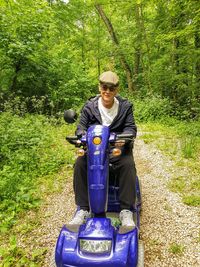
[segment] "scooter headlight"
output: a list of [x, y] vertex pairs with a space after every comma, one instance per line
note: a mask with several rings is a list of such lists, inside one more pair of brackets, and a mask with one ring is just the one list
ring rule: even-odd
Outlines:
[[93, 138], [93, 144], [97, 145], [101, 144], [102, 140], [101, 137], [97, 136]]
[[122, 152], [121, 149], [117, 148], [114, 148], [112, 151], [112, 155], [115, 157], [120, 156]]
[[81, 251], [91, 253], [109, 253], [111, 251], [112, 241], [113, 240], [92, 240], [80, 239], [80, 247]]
[[85, 155], [85, 153], [84, 149], [78, 149], [76, 152], [77, 156], [79, 156], [80, 157]]

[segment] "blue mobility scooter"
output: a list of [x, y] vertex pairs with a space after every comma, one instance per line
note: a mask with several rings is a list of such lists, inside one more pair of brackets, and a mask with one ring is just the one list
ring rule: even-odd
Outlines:
[[[133, 207], [133, 214], [136, 227], [121, 227], [119, 219], [120, 205], [118, 195], [119, 188], [118, 183], [112, 173], [109, 163], [109, 153], [119, 156], [121, 151], [119, 146], [115, 147], [117, 140], [132, 141], [132, 136], [119, 134], [110, 133], [108, 127], [100, 125], [94, 125], [89, 128], [86, 135], [78, 139], [76, 136], [66, 137], [69, 142], [79, 147], [81, 154], [87, 153], [88, 169], [88, 190], [91, 218], [88, 218], [84, 224], [80, 225], [64, 225], [58, 238], [55, 251], [55, 262], [57, 267], [89, 267], [98, 266], [105, 267], [109, 266], [116, 267], [144, 267], [144, 249], [142, 241], [139, 240], [139, 235], [141, 200], [139, 181], [137, 177], [136, 183], [137, 199], [135, 207]], [[69, 109], [65, 114], [64, 118], [69, 123], [74, 122], [76, 113]]]

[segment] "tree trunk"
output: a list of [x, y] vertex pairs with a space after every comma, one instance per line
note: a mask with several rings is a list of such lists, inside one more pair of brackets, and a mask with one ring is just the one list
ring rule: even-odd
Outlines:
[[139, 73], [140, 67], [140, 63], [141, 51], [139, 47], [137, 47], [136, 49], [135, 47], [135, 52], [134, 67], [134, 74], [136, 80], [137, 78]]
[[83, 18], [81, 22], [82, 28], [81, 26], [82, 30], [82, 34], [81, 47], [81, 55], [83, 67], [83, 70], [87, 69], [85, 67], [85, 46], [84, 48], [85, 42], [85, 24]]
[[10, 91], [13, 93], [16, 92], [17, 84], [17, 79], [18, 73], [21, 69], [21, 62], [19, 61], [20, 62], [16, 62], [15, 67], [15, 71], [14, 76], [12, 80], [12, 83], [10, 87]]
[[136, 4], [135, 9], [135, 21], [137, 29], [137, 32], [135, 44], [134, 64], [134, 83], [136, 89], [137, 87], [137, 81], [140, 69], [141, 57], [141, 52], [142, 34], [141, 19], [139, 7], [139, 4]]
[[[200, 56], [197, 56], [196, 64], [195, 67], [196, 81], [197, 87], [199, 87], [200, 81]], [[198, 31], [199, 30], [196, 30], [195, 35], [195, 45], [196, 51], [199, 51], [200, 47], [200, 35]]]
[[97, 42], [98, 50], [97, 61], [98, 75], [99, 77], [101, 73], [101, 69], [100, 54], [101, 42], [100, 44], [101, 40], [100, 35], [100, 16], [98, 16], [98, 29]]
[[[144, 73], [146, 69], [145, 78], [144, 78], [147, 84], [148, 88], [148, 93], [152, 94], [152, 89], [150, 77], [151, 69], [151, 61], [150, 56], [151, 52], [150, 49], [149, 42], [146, 31], [144, 19], [143, 10], [142, 4], [138, 4], [138, 11], [140, 15], [140, 23], [142, 34], [144, 38], [144, 42], [146, 47], [147, 53], [147, 63], [145, 67], [144, 63], [143, 63], [143, 67]], [[143, 59], [141, 60], [143, 61]]]
[[128, 86], [129, 91], [134, 91], [133, 81], [132, 76], [131, 70], [129, 65], [125, 58], [123, 51], [120, 48], [118, 39], [116, 35], [113, 27], [111, 22], [104, 12], [100, 4], [95, 4], [95, 8], [96, 8], [106, 27], [109, 33], [114, 44], [116, 45], [118, 53], [119, 54], [121, 63], [126, 73], [126, 75]]

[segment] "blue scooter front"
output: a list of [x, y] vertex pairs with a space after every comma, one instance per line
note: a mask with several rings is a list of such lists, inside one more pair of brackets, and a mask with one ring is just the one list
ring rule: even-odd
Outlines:
[[[139, 201], [136, 205], [134, 212], [135, 216], [136, 227], [127, 227], [113, 226], [106, 213], [109, 206], [109, 214], [113, 214], [118, 216], [115, 209], [112, 212], [112, 207], [117, 207], [119, 200], [116, 199], [116, 203], [108, 203], [110, 190], [109, 189], [108, 179], [109, 175], [109, 162], [110, 144], [114, 144], [117, 136], [114, 134], [110, 134], [108, 127], [100, 125], [90, 126], [87, 132], [87, 135], [81, 139], [81, 143], [87, 147], [88, 185], [88, 191], [90, 207], [92, 216], [82, 225], [65, 225], [62, 229], [58, 238], [55, 253], [55, 261], [57, 267], [91, 267], [95, 266], [132, 267], [143, 267], [144, 263], [143, 246], [139, 245], [139, 223], [140, 195], [139, 184], [137, 180], [137, 198]], [[103, 213], [105, 216], [101, 217]]]

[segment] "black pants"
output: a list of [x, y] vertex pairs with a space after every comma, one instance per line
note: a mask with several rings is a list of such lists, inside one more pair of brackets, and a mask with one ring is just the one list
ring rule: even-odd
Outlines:
[[[121, 156], [114, 158], [110, 159], [110, 163], [112, 163], [113, 169], [115, 174], [119, 180], [119, 191], [120, 209], [126, 209], [130, 210], [135, 204], [136, 192], [136, 170], [134, 161], [132, 151], [130, 151], [125, 154]], [[74, 180], [73, 184], [74, 188], [75, 198], [76, 205], [80, 206], [83, 210], [89, 210], [88, 194], [87, 179], [87, 160], [86, 155], [82, 157], [78, 157], [75, 164], [74, 173]]]

